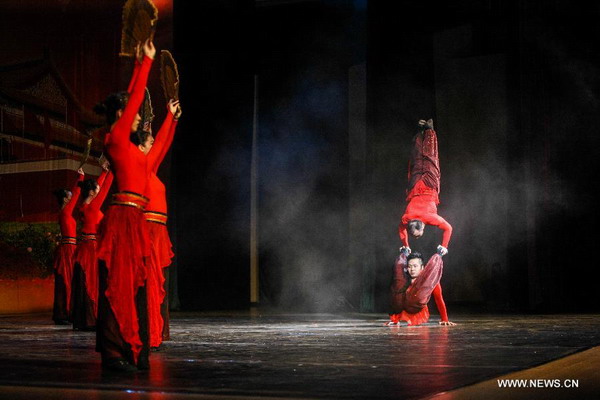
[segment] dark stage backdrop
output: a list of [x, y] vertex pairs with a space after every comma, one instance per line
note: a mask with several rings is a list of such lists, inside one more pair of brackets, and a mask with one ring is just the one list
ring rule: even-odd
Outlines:
[[[171, 203], [176, 205], [180, 293], [184, 309], [246, 308], [249, 304], [251, 167], [254, 76], [258, 75], [258, 149], [260, 305], [300, 311], [386, 311], [391, 266], [398, 252], [397, 224], [403, 211], [407, 161], [417, 119], [434, 118], [439, 137], [442, 177], [440, 213], [455, 227], [442, 283], [451, 314], [455, 310], [578, 312], [599, 310], [592, 278], [598, 216], [593, 207], [598, 181], [592, 177], [598, 166], [598, 65], [595, 53], [599, 43], [593, 27], [600, 11], [592, 6], [574, 6], [569, 2], [502, 1], [482, 2], [451, 1], [435, 6], [435, 2], [326, 0], [318, 1], [232, 1], [175, 2], [175, 49], [185, 81], [181, 89], [185, 115], [175, 147]], [[442, 235], [430, 228], [425, 237], [412, 246], [430, 256]]]
[[251, 157], [254, 57], [254, 9], [252, 1], [210, 1], [199, 2], [179, 1], [174, 3], [174, 47], [182, 78], [181, 97], [184, 116], [180, 122], [180, 131], [174, 143], [174, 171], [176, 186], [170, 195], [171, 204], [175, 204], [178, 227], [178, 246], [180, 297], [183, 308], [190, 309], [227, 309], [247, 307], [249, 300], [250, 164]]
[[[593, 279], [599, 213], [594, 210], [599, 159], [598, 110], [599, 66], [596, 54], [599, 39], [595, 28], [600, 12], [594, 5], [575, 5], [568, 1], [538, 2], [534, 0], [482, 2], [449, 1], [445, 3], [371, 0], [213, 0], [191, 2], [175, 1], [171, 25], [171, 1], [155, 1], [162, 15], [155, 41], [159, 50], [173, 47], [182, 77], [182, 103], [184, 111], [172, 153], [159, 173], [169, 190], [170, 228], [177, 256], [174, 283], [179, 282], [181, 305], [186, 310], [248, 308], [250, 295], [251, 166], [255, 75], [258, 83], [258, 239], [261, 306], [302, 311], [386, 311], [389, 278], [398, 247], [397, 226], [404, 207], [407, 159], [417, 119], [433, 117], [439, 136], [442, 176], [440, 213], [455, 227], [441, 285], [451, 310], [563, 312], [600, 310]], [[118, 60], [121, 1], [31, 1], [1, 1], [0, 21], [0, 66], [20, 63], [50, 55], [62, 79], [85, 109], [127, 84], [131, 65]], [[157, 127], [166, 112], [155, 66], [151, 79]], [[411, 244], [429, 257], [442, 235], [430, 228], [425, 238]], [[0, 192], [19, 189], [2, 186]]]

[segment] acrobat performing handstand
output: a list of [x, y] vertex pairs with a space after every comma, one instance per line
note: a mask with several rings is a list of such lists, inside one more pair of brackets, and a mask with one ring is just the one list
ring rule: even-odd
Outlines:
[[[413, 147], [408, 168], [407, 206], [399, 227], [399, 235], [403, 245], [400, 249], [400, 254], [395, 264], [393, 281], [391, 287], [391, 309], [389, 325], [399, 325], [401, 320], [410, 325], [418, 325], [428, 321], [430, 315], [427, 306], [432, 293], [441, 317], [440, 325], [456, 325], [448, 320], [448, 318], [440, 284], [443, 267], [442, 257], [448, 253], [448, 245], [452, 232], [452, 226], [437, 213], [437, 205], [439, 204], [440, 174], [437, 137], [433, 127], [433, 120], [419, 120], [419, 131], [413, 139]], [[437, 253], [432, 256], [425, 266], [422, 255], [418, 253], [411, 254], [408, 238], [408, 232], [417, 239], [423, 235], [425, 225], [436, 226], [443, 230], [443, 241], [437, 248]]]

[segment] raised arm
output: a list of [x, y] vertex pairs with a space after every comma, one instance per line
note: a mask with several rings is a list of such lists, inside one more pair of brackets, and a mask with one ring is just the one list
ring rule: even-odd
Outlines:
[[100, 175], [96, 181], [101, 188], [105, 180], [108, 173], [108, 171], [104, 169], [103, 170]]
[[136, 116], [143, 101], [149, 73], [156, 50], [151, 42], [147, 41], [144, 45], [144, 57], [132, 90], [126, 106], [121, 116], [117, 121], [111, 132], [110, 139], [111, 143], [124, 145], [129, 143], [129, 138], [131, 131], [131, 127]]
[[173, 140], [172, 136], [174, 132], [171, 128], [174, 120], [172, 112], [168, 112], [162, 125], [157, 134], [153, 145], [148, 155], [148, 166], [150, 170], [156, 173]]
[[78, 201], [81, 192], [81, 188], [78, 183], [84, 180], [85, 175], [81, 167], [78, 171], [78, 178], [71, 190], [72, 195], [71, 199], [65, 206], [61, 211], [63, 213], [68, 215], [72, 215], [74, 209]]
[[142, 63], [136, 59], [134, 65], [134, 67], [131, 79], [128, 87], [127, 92], [131, 94], [133, 90], [135, 84], [139, 75], [140, 70], [142, 65]]
[[154, 171], [156, 173], [158, 169], [158, 168], [164, 159], [170, 148], [172, 144], [174, 137], [174, 136], [178, 121], [177, 119], [174, 119], [171, 125], [170, 129], [168, 133], [168, 140], [166, 144], [163, 148], [163, 150], [156, 164], [156, 167]]
[[105, 178], [102, 184], [98, 182], [101, 186], [100, 191], [96, 197], [91, 201], [90, 206], [95, 208], [100, 209], [109, 191], [113, 181], [114, 175], [112, 172], [108, 171], [105, 175]]
[[136, 45], [136, 54], [134, 63], [134, 67], [131, 79], [128, 87], [127, 92], [131, 94], [135, 83], [139, 75], [139, 73], [142, 63], [144, 54], [143, 51], [142, 47], [140, 44]]

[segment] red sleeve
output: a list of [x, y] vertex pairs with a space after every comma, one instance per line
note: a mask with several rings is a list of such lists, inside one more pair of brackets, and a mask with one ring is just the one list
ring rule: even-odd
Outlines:
[[447, 310], [445, 304], [442, 294], [442, 289], [440, 284], [438, 283], [435, 287], [432, 293], [435, 302], [439, 312], [440, 313], [441, 321], [447, 322], [448, 320]]
[[443, 231], [442, 246], [447, 248], [452, 234], [452, 228], [450, 224], [437, 214], [427, 214], [420, 217], [419, 219], [428, 225], [435, 226], [439, 227]]
[[153, 60], [145, 55], [137, 77], [134, 84], [130, 97], [121, 117], [117, 121], [110, 135], [110, 142], [121, 146], [128, 145], [130, 141], [131, 126], [135, 117], [139, 110], [144, 98], [146, 85], [148, 78], [148, 76]]
[[174, 119], [170, 127], [170, 129], [168, 133], [168, 137], [167, 142], [163, 148], [163, 150], [158, 160], [156, 169], [153, 171], [156, 173], [158, 169], [158, 168], [164, 159], [169, 150], [171, 146], [173, 141], [176, 128], [178, 121]]
[[68, 215], [71, 215], [78, 201], [81, 192], [81, 188], [78, 184], [78, 183], [83, 181], [85, 176], [86, 175], [78, 174], [78, 178], [75, 184], [71, 190], [72, 194], [71, 200], [69, 202], [64, 208], [62, 212]]
[[103, 169], [101, 174], [96, 181], [97, 181], [98, 185], [102, 187], [103, 184], [106, 178], [108, 172], [107, 171]]
[[170, 146], [173, 140], [174, 129], [173, 128], [174, 117], [172, 113], [168, 112], [166, 117], [161, 127], [158, 132], [153, 145], [148, 155], [148, 162], [150, 170], [156, 173]]
[[111, 187], [114, 176], [114, 173], [109, 172], [105, 175], [105, 179], [103, 180], [103, 184], [101, 184], [100, 192], [98, 194], [92, 201], [89, 206], [100, 209]]
[[407, 226], [403, 219], [399, 226], [399, 236], [401, 241], [404, 246], [409, 247], [408, 239]]
[[140, 70], [142, 65], [136, 58], [135, 60], [134, 67], [131, 79], [128, 87], [127, 92], [131, 94], [136, 81], [139, 75]]

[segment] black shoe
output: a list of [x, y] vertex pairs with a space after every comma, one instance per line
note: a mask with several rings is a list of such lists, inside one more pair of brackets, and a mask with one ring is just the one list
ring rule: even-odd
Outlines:
[[115, 372], [132, 373], [137, 371], [136, 367], [132, 365], [124, 359], [120, 358], [112, 358], [114, 359], [109, 359], [102, 362], [102, 368], [105, 370], [109, 370]]
[[70, 325], [71, 323], [70, 321], [62, 319], [57, 319], [59, 320], [54, 320], [55, 325]]

